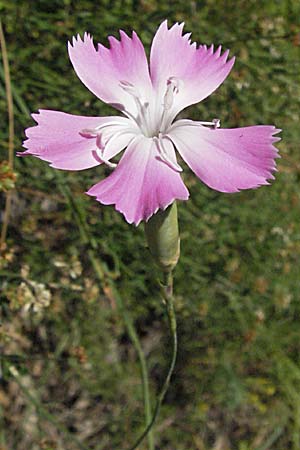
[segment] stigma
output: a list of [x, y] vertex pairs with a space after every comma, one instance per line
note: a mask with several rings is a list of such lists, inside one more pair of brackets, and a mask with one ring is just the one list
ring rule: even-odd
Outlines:
[[173, 105], [175, 96], [178, 94], [183, 84], [182, 80], [176, 77], [169, 77], [167, 81], [167, 86], [166, 91], [164, 96], [164, 100], [163, 104], [164, 110], [170, 110]]

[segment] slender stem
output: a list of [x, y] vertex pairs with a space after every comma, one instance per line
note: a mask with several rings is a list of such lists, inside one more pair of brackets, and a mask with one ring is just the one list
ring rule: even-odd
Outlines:
[[161, 284], [161, 292], [166, 308], [172, 339], [172, 353], [171, 360], [168, 372], [158, 397], [154, 412], [151, 421], [140, 436], [132, 447], [130, 447], [130, 450], [135, 450], [152, 429], [153, 426], [159, 414], [161, 406], [167, 391], [169, 387], [171, 377], [173, 373], [176, 361], [177, 355], [177, 327], [175, 311], [174, 307], [173, 286], [173, 278], [171, 270], [170, 272], [164, 273], [163, 280]]
[[[9, 123], [9, 130], [8, 153], [8, 159], [9, 167], [12, 172], [13, 168], [13, 162], [14, 140], [14, 120], [13, 103], [11, 85], [10, 77], [9, 64], [6, 46], [6, 43], [1, 21], [0, 22], [0, 41], [2, 52], [3, 66], [4, 72], [5, 86], [7, 102], [8, 117]], [[6, 195], [5, 207], [0, 239], [0, 249], [3, 245], [5, 243], [11, 209], [12, 197], [11, 190]]]
[[[78, 226], [83, 242], [88, 245], [88, 255], [95, 272], [104, 290], [106, 295], [111, 301], [116, 303], [118, 309], [123, 319], [129, 336], [137, 353], [139, 361], [141, 373], [143, 395], [145, 419], [145, 424], [149, 426], [151, 419], [151, 406], [149, 388], [149, 381], [147, 363], [140, 341], [132, 320], [125, 306], [123, 299], [116, 288], [108, 270], [105, 264], [96, 257], [95, 252], [97, 245], [95, 241], [90, 237], [88, 227], [83, 217], [80, 209], [68, 188], [61, 181], [60, 174], [58, 174], [58, 178], [60, 185], [62, 191], [68, 200]], [[149, 450], [154, 450], [154, 444], [153, 431], [147, 434]]]

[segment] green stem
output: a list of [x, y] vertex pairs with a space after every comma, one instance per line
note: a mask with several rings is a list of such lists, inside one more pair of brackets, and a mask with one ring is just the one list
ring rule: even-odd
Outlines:
[[159, 414], [162, 403], [169, 387], [171, 377], [173, 373], [176, 361], [177, 355], [177, 327], [175, 311], [174, 307], [173, 286], [173, 278], [171, 270], [170, 272], [163, 273], [163, 280], [161, 284], [161, 292], [166, 308], [172, 339], [172, 353], [171, 360], [168, 372], [162, 387], [158, 396], [157, 402], [155, 408], [151, 421], [140, 436], [132, 447], [130, 447], [130, 450], [135, 450], [152, 429], [157, 418]]

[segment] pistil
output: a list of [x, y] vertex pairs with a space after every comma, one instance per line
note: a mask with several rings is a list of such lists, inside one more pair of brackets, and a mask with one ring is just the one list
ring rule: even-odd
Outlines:
[[174, 101], [175, 95], [177, 95], [183, 84], [183, 81], [176, 77], [170, 77], [167, 81], [167, 87], [164, 96], [163, 105], [163, 109], [159, 131], [162, 132], [166, 129], [169, 124], [167, 123], [168, 115], [169, 110], [172, 108]]

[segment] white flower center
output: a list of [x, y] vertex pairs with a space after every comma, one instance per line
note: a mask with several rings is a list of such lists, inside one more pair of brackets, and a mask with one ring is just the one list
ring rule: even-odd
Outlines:
[[170, 125], [171, 111], [174, 101], [175, 96], [178, 94], [183, 84], [183, 81], [175, 77], [170, 77], [166, 82], [166, 88], [163, 97], [163, 102], [160, 104], [155, 103], [155, 101], [145, 101], [137, 88], [127, 81], [120, 81], [119, 86], [134, 99], [136, 110], [136, 115], [133, 114], [125, 109], [122, 112], [128, 117], [133, 120], [143, 134], [147, 137], [158, 137], [159, 133], [166, 131], [166, 127]]
[[[173, 107], [176, 96], [183, 89], [183, 80], [173, 76], [167, 79], [164, 93], [162, 97], [162, 103], [155, 101], [157, 99], [150, 99], [147, 101], [143, 98], [137, 87], [125, 80], [120, 80], [119, 85], [125, 92], [131, 96], [134, 101], [136, 110], [135, 114], [124, 108], [121, 111], [132, 121], [137, 133], [139, 129], [141, 133], [148, 138], [152, 138], [155, 143], [160, 159], [174, 170], [179, 172], [183, 170], [168, 154], [164, 142], [169, 139], [167, 132], [172, 123], [174, 116], [174, 111]], [[96, 147], [93, 153], [96, 159], [112, 168], [117, 166], [106, 158], [105, 151], [112, 142], [122, 135], [128, 133], [128, 129], [126, 126], [121, 132], [117, 121], [112, 121], [106, 123], [92, 129], [85, 129], [81, 130], [80, 135], [87, 138], [95, 138]], [[220, 127], [220, 119], [214, 119], [210, 122], [195, 122], [188, 120], [180, 120], [179, 125], [186, 121], [186, 125], [193, 126], [209, 126], [215, 129]], [[113, 128], [118, 125], [118, 131]], [[176, 121], [171, 127], [176, 126]]]

